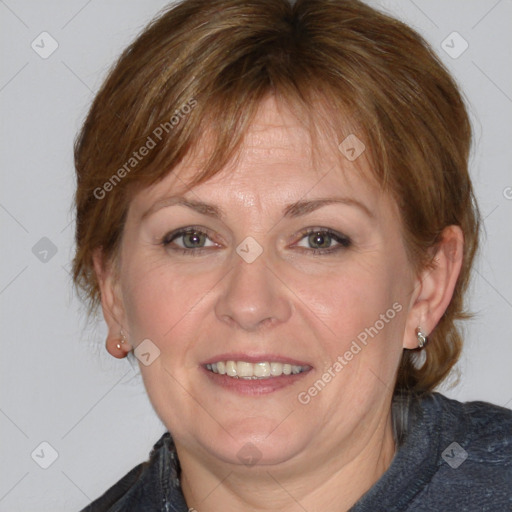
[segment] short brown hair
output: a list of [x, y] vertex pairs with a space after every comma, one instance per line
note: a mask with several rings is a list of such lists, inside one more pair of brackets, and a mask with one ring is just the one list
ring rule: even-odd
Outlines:
[[[412, 264], [419, 270], [432, 263], [429, 249], [435, 248], [443, 228], [449, 225], [461, 226], [465, 239], [462, 269], [452, 299], [443, 317], [431, 334], [424, 365], [416, 367], [412, 351], [404, 350], [396, 386], [397, 390], [411, 389], [420, 392], [431, 390], [445, 378], [461, 352], [461, 335], [455, 321], [467, 317], [463, 302], [478, 241], [479, 215], [467, 169], [472, 130], [459, 88], [429, 46], [412, 28], [356, 0], [211, 0], [183, 0], [156, 18], [122, 54], [98, 93], [74, 146], [77, 180], [76, 203], [76, 252], [73, 271], [75, 284], [84, 293], [92, 309], [99, 304], [99, 290], [92, 259], [93, 250], [101, 247], [105, 258], [114, 259], [121, 237], [129, 203], [135, 192], [162, 179], [197, 146], [206, 132], [215, 137], [209, 159], [192, 184], [198, 184], [217, 173], [240, 149], [243, 137], [263, 99], [271, 94], [314, 119], [338, 123], [346, 112], [368, 148], [373, 176], [392, 194], [401, 212], [405, 244]], [[339, 142], [347, 134], [338, 126]]]

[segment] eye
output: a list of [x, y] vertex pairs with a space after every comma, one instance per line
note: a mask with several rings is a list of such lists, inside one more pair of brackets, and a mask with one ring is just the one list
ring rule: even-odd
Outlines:
[[328, 253], [347, 248], [352, 244], [351, 240], [345, 236], [329, 229], [322, 229], [314, 228], [306, 231], [301, 234], [301, 238], [297, 246], [310, 249], [314, 253]]
[[[186, 228], [167, 234], [162, 241], [162, 244], [169, 249], [178, 250], [183, 250], [183, 252], [192, 251], [196, 249], [203, 249], [209, 247], [213, 247], [217, 245], [213, 242], [205, 231], [192, 227]], [[178, 247], [173, 247], [174, 245]]]

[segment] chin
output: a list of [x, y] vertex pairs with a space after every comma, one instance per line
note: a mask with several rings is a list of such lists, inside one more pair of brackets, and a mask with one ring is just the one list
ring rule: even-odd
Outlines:
[[220, 427], [216, 430], [217, 437], [211, 437], [212, 430], [204, 441], [204, 447], [214, 457], [227, 463], [252, 467], [276, 465], [285, 463], [291, 460], [309, 444], [306, 432], [301, 435], [298, 426], [291, 423], [284, 424], [285, 415], [277, 421], [273, 418], [264, 418], [240, 420], [229, 423], [223, 423], [225, 430]]

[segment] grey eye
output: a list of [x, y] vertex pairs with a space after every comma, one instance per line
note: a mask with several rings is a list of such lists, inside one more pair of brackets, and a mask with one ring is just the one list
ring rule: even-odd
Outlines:
[[190, 231], [177, 238], [182, 238], [184, 247], [189, 248], [204, 247], [207, 237], [204, 233], [196, 231]]
[[316, 229], [305, 233], [297, 245], [306, 248], [314, 250], [322, 250], [326, 251], [330, 249], [343, 248], [343, 247], [348, 248], [351, 244], [350, 239], [338, 233], [327, 230]]
[[314, 232], [308, 235], [308, 242], [311, 248], [319, 249], [328, 248], [331, 246], [332, 241], [332, 237], [328, 233], [319, 231], [318, 232]]
[[216, 245], [211, 240], [207, 233], [197, 229], [183, 229], [166, 236], [163, 241], [163, 244], [170, 247], [174, 245], [182, 249], [194, 249], [210, 247]]

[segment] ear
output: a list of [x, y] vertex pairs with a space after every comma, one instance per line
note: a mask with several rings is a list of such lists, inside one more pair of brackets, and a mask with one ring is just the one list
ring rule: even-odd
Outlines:
[[450, 303], [461, 268], [463, 259], [464, 234], [459, 226], [452, 225], [445, 228], [441, 234], [441, 239], [436, 248], [436, 252], [433, 260], [434, 268], [425, 268], [415, 281], [415, 287], [411, 297], [411, 301], [404, 334], [403, 347], [409, 349], [418, 349], [418, 343], [416, 335], [416, 328], [420, 327], [426, 335], [430, 334], [438, 323]]
[[107, 351], [113, 356], [117, 358], [123, 358], [130, 352], [131, 346], [124, 340], [123, 331], [126, 332], [124, 325], [126, 325], [123, 305], [118, 282], [113, 263], [111, 261], [107, 261], [100, 247], [93, 252], [93, 260], [94, 268], [100, 288], [102, 312], [108, 329], [106, 344]]

